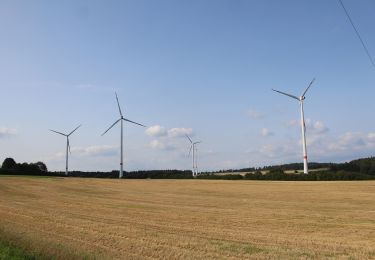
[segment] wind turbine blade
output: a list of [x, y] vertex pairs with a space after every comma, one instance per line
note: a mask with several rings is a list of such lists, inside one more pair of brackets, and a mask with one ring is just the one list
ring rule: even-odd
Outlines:
[[103, 136], [105, 134], [115, 125], [121, 120], [121, 118], [119, 119], [108, 128], [102, 135]]
[[77, 127], [72, 131], [67, 135], [69, 136], [73, 133], [79, 128], [83, 125], [80, 125]]
[[313, 83], [314, 83], [315, 79], [315, 77], [310, 83], [302, 95], [303, 98], [307, 92]]
[[68, 136], [67, 135], [57, 131], [49, 129], [51, 131], [64, 136]]
[[147, 127], [146, 126], [136, 122], [129, 120], [125, 118], [123, 118], [123, 120], [131, 123], [136, 124], [143, 127]]
[[186, 134], [186, 136], [190, 142], [191, 143], [193, 143], [190, 137]]
[[116, 91], [115, 93], [117, 102], [120, 115], [121, 115], [121, 118], [123, 116], [122, 113], [119, 102], [118, 97]]
[[297, 97], [293, 95], [282, 92], [274, 89], [271, 89], [274, 91], [279, 93], [290, 97], [298, 100], [299, 101], [301, 100]]
[[194, 144], [198, 144], [203, 142], [201, 141], [197, 141], [199, 142], [195, 142]]
[[188, 157], [190, 157], [190, 156], [192, 149], [193, 145], [191, 145], [189, 149]]

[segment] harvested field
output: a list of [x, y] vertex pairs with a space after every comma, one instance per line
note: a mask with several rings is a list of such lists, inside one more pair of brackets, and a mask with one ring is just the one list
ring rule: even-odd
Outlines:
[[313, 258], [368, 259], [375, 259], [375, 181], [347, 182], [290, 182], [244, 181], [180, 180], [127, 180], [60, 178], [4, 177], [0, 178], [0, 238], [8, 240], [31, 252], [39, 252], [41, 256], [71, 259], [75, 258], [122, 259], [231, 259], [245, 258], [264, 259], [309, 259]]

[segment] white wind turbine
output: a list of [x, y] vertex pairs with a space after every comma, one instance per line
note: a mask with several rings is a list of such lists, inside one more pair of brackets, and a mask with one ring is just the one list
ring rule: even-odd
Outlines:
[[73, 134], [80, 126], [81, 128], [81, 125], [80, 125], [77, 127], [72, 131], [68, 134], [66, 134], [53, 130], [50, 129], [50, 131], [51, 131], [64, 136], [67, 138], [66, 151], [66, 169], [65, 174], [67, 177], [68, 173], [68, 156], [70, 152], [71, 154], [70, 149], [70, 147], [69, 136]]
[[306, 138], [306, 129], [304, 115], [304, 108], [303, 103], [305, 99], [305, 95], [315, 80], [315, 77], [310, 83], [306, 89], [300, 97], [299, 97], [286, 93], [273, 89], [272, 90], [279, 93], [290, 97], [299, 101], [300, 104], [301, 118], [302, 139], [303, 151], [304, 173], [304, 174], [308, 174], [308, 162], [307, 157]]
[[127, 119], [123, 117], [118, 98], [117, 93], [115, 92], [117, 103], [120, 115], [120, 118], [109, 127], [102, 135], [102, 136], [105, 134], [114, 126], [119, 122], [121, 122], [121, 152], [120, 165], [120, 169], [119, 178], [122, 178], [123, 176], [123, 121], [126, 121], [143, 127], [147, 127], [143, 125]]
[[201, 143], [201, 141], [193, 142], [191, 138], [187, 135], [186, 136], [191, 144], [189, 150], [189, 157], [191, 153], [192, 155], [192, 171], [193, 177], [194, 177], [198, 175], [198, 170], [197, 161], [196, 156], [197, 158], [197, 150], [196, 145], [200, 143]]

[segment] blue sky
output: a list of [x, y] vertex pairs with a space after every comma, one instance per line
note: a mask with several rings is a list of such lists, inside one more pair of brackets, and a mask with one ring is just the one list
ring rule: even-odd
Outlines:
[[[314, 76], [317, 80], [307, 95], [305, 106], [309, 161], [338, 162], [375, 154], [375, 133], [373, 117], [375, 72], [342, 9], [337, 1], [233, 1], [207, 0], [155, 1], [147, 0], [119, 1], [0, 1], [0, 161], [11, 156], [18, 162], [45, 161], [50, 170], [64, 170], [64, 137], [52, 133], [47, 129], [68, 132], [80, 124], [84, 124], [71, 138], [72, 154], [70, 158], [70, 170], [107, 170], [118, 169], [120, 128], [116, 127], [104, 136], [100, 136], [118, 117], [114, 91], [118, 93], [125, 116], [150, 127], [146, 129], [132, 125], [125, 125], [125, 170], [174, 168], [189, 169], [188, 144], [184, 134], [189, 132], [194, 139], [204, 141], [199, 147], [199, 167], [204, 170], [249, 167], [301, 161], [302, 155], [298, 102], [272, 92], [273, 87], [299, 96]], [[375, 3], [370, 0], [345, 0], [345, 4], [372, 54], [375, 55], [374, 15]]]

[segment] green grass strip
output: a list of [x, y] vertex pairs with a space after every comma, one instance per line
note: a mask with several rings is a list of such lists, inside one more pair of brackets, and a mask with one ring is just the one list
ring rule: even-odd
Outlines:
[[37, 257], [24, 251], [23, 249], [13, 245], [9, 243], [4, 241], [0, 241], [0, 260], [33, 260], [37, 259]]

